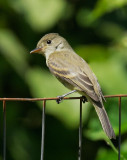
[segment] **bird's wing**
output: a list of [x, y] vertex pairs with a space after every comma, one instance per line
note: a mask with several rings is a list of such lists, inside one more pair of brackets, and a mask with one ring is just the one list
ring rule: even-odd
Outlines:
[[[66, 82], [67, 83], [73, 86], [73, 88], [79, 91], [84, 92], [92, 99], [95, 101], [100, 101], [100, 97], [101, 97], [99, 89], [99, 85], [97, 81], [95, 76], [85, 61], [80, 57], [76, 54], [69, 55], [71, 54], [68, 53], [67, 55], [65, 51], [63, 54], [59, 54], [56, 52], [49, 57], [48, 66], [51, 72], [66, 86]], [[77, 62], [78, 60], [78, 64]]]
[[86, 93], [83, 95], [87, 95], [88, 100], [94, 105], [96, 111], [100, 121], [103, 129], [109, 138], [115, 138], [115, 134], [111, 125], [108, 117], [103, 105], [102, 100], [103, 96], [98, 82], [96, 77], [91, 70], [87, 64], [82, 58], [75, 54], [66, 54], [66, 52], [64, 53], [50, 56], [48, 64], [50, 70], [66, 87], [66, 84], [68, 84], [72, 86], [72, 89], [75, 89], [79, 91], [79, 92]]

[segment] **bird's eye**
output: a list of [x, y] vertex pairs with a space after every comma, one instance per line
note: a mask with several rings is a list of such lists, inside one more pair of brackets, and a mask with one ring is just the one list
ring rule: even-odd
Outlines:
[[47, 40], [47, 44], [51, 44], [51, 40]]

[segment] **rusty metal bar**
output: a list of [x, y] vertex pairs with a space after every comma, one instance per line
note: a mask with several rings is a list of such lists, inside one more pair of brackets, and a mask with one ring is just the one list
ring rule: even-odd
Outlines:
[[108, 98], [121, 97], [127, 97], [127, 94], [121, 94], [117, 95], [106, 95], [103, 97]]
[[6, 102], [4, 99], [3, 104], [3, 160], [6, 160]]
[[121, 97], [119, 97], [118, 102], [119, 100], [118, 104], [119, 102], [119, 134], [118, 147], [118, 160], [120, 160], [121, 154]]
[[[56, 100], [60, 98], [56, 97], [50, 97], [52, 98], [48, 97], [50, 98], [0, 98], [0, 101], [5, 101], [3, 100], [8, 101], [28, 101], [33, 102], [38, 101], [51, 100]], [[65, 97], [62, 99], [67, 100], [73, 99], [71, 100], [76, 99], [81, 99], [81, 97]]]
[[[50, 97], [52, 98], [48, 97], [50, 98], [0, 98], [0, 101], [5, 101], [3, 100], [8, 101], [29, 101], [33, 102], [37, 101], [50, 100], [56, 100], [59, 98], [57, 97]], [[103, 97], [107, 98], [120, 97], [127, 97], [127, 94], [120, 94], [118, 95], [106, 95]], [[83, 97], [64, 97], [63, 99], [65, 100], [74, 99], [80, 99]]]
[[82, 150], [82, 99], [80, 99], [80, 118], [79, 131], [79, 143], [78, 156], [78, 160], [81, 160]]
[[44, 144], [45, 130], [45, 112], [46, 104], [46, 100], [44, 100], [43, 103], [42, 116], [42, 134], [41, 147], [41, 160], [44, 160]]

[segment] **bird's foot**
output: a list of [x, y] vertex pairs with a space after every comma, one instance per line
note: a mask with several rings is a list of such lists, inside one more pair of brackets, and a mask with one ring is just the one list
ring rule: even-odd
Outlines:
[[87, 102], [87, 98], [84, 96], [82, 96], [82, 101], [83, 103]]
[[64, 97], [62, 96], [58, 96], [58, 99], [56, 100], [57, 104], [60, 104]]

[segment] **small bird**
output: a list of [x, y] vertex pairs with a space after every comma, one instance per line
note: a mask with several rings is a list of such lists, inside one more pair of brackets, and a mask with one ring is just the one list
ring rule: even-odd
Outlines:
[[50, 33], [43, 36], [38, 43], [36, 48], [29, 53], [38, 53], [44, 55], [46, 58], [46, 63], [50, 71], [64, 86], [68, 88], [73, 91], [61, 96], [59, 96], [59, 100], [57, 101], [59, 104], [63, 97], [77, 91], [78, 92], [83, 96], [85, 96], [88, 101], [92, 103], [93, 107], [94, 106], [104, 131], [110, 139], [115, 139], [115, 134], [113, 129], [111, 125], [103, 104], [104, 97], [97, 79], [95, 75], [90, 68], [84, 59], [83, 59], [78, 55], [75, 52], [66, 40], [61, 36], [57, 33]]

